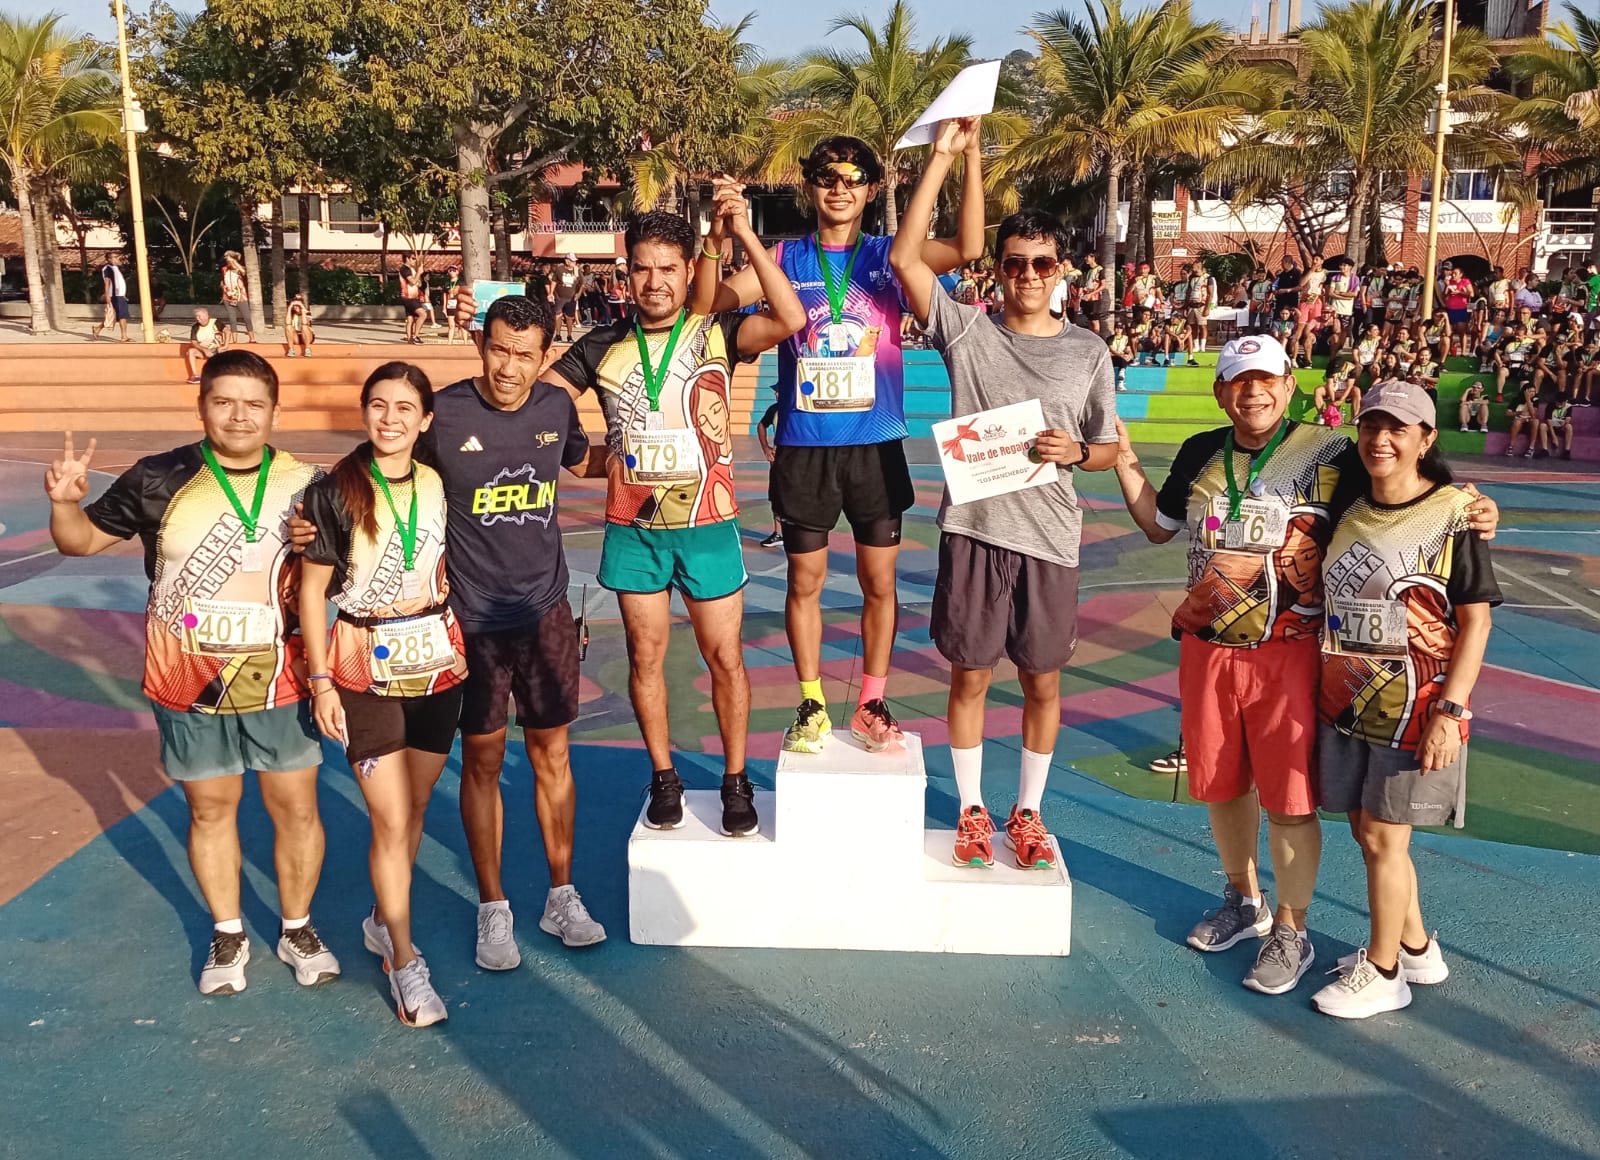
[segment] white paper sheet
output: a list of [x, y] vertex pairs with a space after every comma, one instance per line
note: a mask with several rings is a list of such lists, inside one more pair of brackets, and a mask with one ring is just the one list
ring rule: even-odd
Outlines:
[[992, 113], [999, 76], [1001, 61], [996, 60], [968, 66], [961, 71], [934, 100], [927, 109], [896, 143], [895, 149], [932, 144], [936, 137], [938, 123], [944, 120]]

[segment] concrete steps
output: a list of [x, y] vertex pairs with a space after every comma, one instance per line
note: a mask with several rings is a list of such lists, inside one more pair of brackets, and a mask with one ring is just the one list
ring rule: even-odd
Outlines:
[[[99, 342], [21, 343], [9, 346], [0, 362], [0, 432], [118, 431], [197, 430], [196, 387], [188, 383], [181, 343], [153, 344]], [[360, 428], [359, 387], [371, 371], [387, 361], [404, 360], [420, 366], [437, 388], [479, 373], [481, 361], [471, 345], [319, 344], [312, 358], [286, 358], [280, 344], [246, 346], [269, 360], [280, 377], [280, 431], [352, 431]], [[735, 429], [748, 428], [763, 392], [754, 366], [742, 363], [736, 370], [730, 398]], [[593, 393], [585, 393], [577, 403], [582, 424], [591, 434], [604, 431], [604, 419]], [[552, 347], [552, 361], [565, 349]]]

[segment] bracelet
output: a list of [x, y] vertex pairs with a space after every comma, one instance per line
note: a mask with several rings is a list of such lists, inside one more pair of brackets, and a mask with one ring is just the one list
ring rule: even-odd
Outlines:
[[324, 692], [337, 692], [338, 690], [332, 684], [316, 689], [313, 693], [314, 696], [320, 695]]
[[699, 255], [700, 259], [707, 259], [721, 261], [725, 255], [720, 252], [715, 252], [703, 247]]

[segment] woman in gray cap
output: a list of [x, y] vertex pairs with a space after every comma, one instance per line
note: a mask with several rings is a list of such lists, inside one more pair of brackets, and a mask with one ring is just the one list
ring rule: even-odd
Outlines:
[[1467, 511], [1473, 496], [1456, 486], [1437, 449], [1436, 403], [1419, 385], [1393, 379], [1370, 390], [1357, 419], [1357, 450], [1369, 478], [1367, 492], [1339, 515], [1322, 562], [1325, 626], [1320, 684], [1317, 777], [1318, 802], [1326, 811], [1345, 812], [1367, 867], [1371, 930], [1367, 945], [1339, 961], [1340, 978], [1312, 997], [1314, 1008], [1333, 1017], [1357, 1019], [1406, 1007], [1412, 1001], [1411, 984], [1441, 984], [1450, 972], [1421, 918], [1416, 871], [1409, 852], [1412, 826], [1463, 825], [1470, 695], [1481, 668], [1491, 625], [1491, 607], [1501, 602], [1486, 541], [1472, 532]]

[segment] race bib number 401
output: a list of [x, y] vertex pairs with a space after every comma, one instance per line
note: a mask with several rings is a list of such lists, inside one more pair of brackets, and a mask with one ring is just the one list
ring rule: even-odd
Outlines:
[[443, 614], [429, 616], [380, 626], [372, 631], [373, 648], [371, 670], [375, 681], [386, 682], [401, 678], [431, 674], [452, 667], [454, 655]]
[[637, 484], [677, 483], [697, 480], [701, 475], [699, 446], [695, 432], [688, 428], [670, 428], [658, 430], [629, 430], [624, 433], [624, 471], [627, 482]]
[[191, 654], [213, 656], [248, 655], [269, 652], [275, 647], [277, 623], [273, 610], [265, 604], [186, 598], [181, 620], [183, 652]]
[[1328, 652], [1387, 657], [1404, 656], [1407, 650], [1407, 611], [1404, 602], [1378, 599], [1341, 598], [1329, 601], [1324, 647]]
[[798, 389], [796, 399], [797, 409], [804, 412], [857, 411], [871, 410], [875, 402], [876, 362], [874, 357], [830, 357], [799, 359], [797, 367]]

